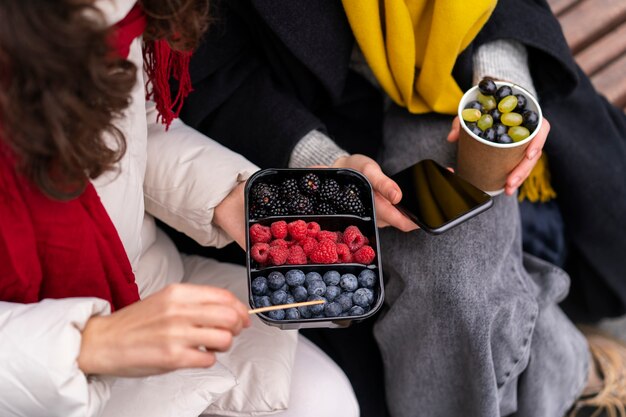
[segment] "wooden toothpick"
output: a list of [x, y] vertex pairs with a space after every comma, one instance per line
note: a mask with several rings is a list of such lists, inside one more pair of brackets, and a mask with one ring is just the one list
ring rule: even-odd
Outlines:
[[295, 303], [285, 304], [272, 306], [264, 307], [253, 309], [248, 310], [248, 314], [255, 314], [275, 310], [291, 308], [303, 306], [306, 306], [320, 304], [327, 302], [324, 300], [313, 300], [315, 301], [310, 301]]

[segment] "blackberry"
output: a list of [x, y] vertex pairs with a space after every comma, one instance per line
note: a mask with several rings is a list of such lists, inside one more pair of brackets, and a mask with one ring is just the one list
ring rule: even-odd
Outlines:
[[273, 206], [269, 207], [266, 211], [267, 215], [272, 216], [284, 216], [289, 214], [289, 209], [288, 207], [284, 201], [279, 199], [280, 200], [277, 200]]
[[309, 173], [304, 176], [300, 181], [300, 188], [304, 193], [312, 195], [319, 193], [320, 184], [320, 180], [317, 175], [313, 173]]
[[345, 187], [350, 193], [355, 195], [359, 198], [361, 193], [359, 187], [355, 184], [351, 184], [353, 183], [346, 185]]
[[330, 203], [328, 202], [322, 202], [317, 205], [316, 214], [323, 215], [332, 215], [336, 214], [336, 210], [334, 206]]
[[292, 199], [288, 204], [288, 209], [291, 214], [306, 215], [313, 214], [313, 206], [310, 199], [306, 195], [299, 194], [292, 198]]
[[319, 191], [319, 196], [321, 200], [328, 201], [333, 201], [336, 197], [340, 191], [340, 187], [336, 180], [332, 179], [326, 179], [321, 185]]
[[296, 180], [292, 178], [286, 180], [282, 182], [280, 192], [281, 190], [281, 196], [285, 199], [289, 199], [295, 196], [299, 193], [298, 184], [297, 180]]
[[251, 200], [254, 205], [260, 208], [269, 209], [277, 206], [280, 199], [279, 191], [277, 185], [262, 183], [258, 183], [251, 188], [250, 194]]
[[345, 214], [364, 215], [365, 211], [363, 204], [358, 195], [354, 193], [355, 192], [346, 186], [342, 191], [337, 198], [335, 202], [337, 207], [341, 212]]

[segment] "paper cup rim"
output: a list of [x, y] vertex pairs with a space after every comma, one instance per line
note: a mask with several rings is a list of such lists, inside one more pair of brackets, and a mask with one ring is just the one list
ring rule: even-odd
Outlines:
[[516, 84], [503, 81], [494, 80], [494, 81], [498, 87], [505, 85], [510, 86], [516, 94], [516, 90], [520, 90], [519, 92], [524, 93], [534, 106], [538, 115], [539, 121], [536, 128], [528, 137], [521, 141], [510, 144], [502, 144], [488, 141], [476, 135], [468, 129], [464, 121], [461, 114], [470, 96], [478, 90], [478, 85], [474, 85], [473, 87], [466, 91], [459, 103], [458, 110], [457, 112], [461, 126], [468, 135], [474, 139], [488, 146], [499, 148], [512, 148], [524, 145], [532, 140], [536, 136], [542, 125], [543, 119], [541, 108], [534, 95], [524, 88]]

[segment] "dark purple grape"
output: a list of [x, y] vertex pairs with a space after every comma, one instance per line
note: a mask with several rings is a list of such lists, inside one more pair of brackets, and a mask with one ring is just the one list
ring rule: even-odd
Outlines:
[[496, 138], [496, 142], [499, 143], [505, 144], [509, 144], [514, 142], [512, 138], [507, 134], [502, 134]]
[[530, 132], [533, 132], [537, 127], [539, 121], [539, 117], [537, 113], [531, 110], [528, 110], [523, 113], [523, 118], [522, 125], [527, 128]]
[[522, 113], [522, 111], [526, 109], [528, 102], [528, 100], [526, 96], [522, 94], [515, 94], [515, 97], [517, 97], [517, 106], [513, 111], [520, 113]]
[[496, 132], [496, 136], [499, 136], [508, 132], [508, 127], [500, 123], [496, 123], [498, 124], [494, 124], [493, 128], [494, 128]]
[[495, 108], [488, 113], [492, 116], [494, 124], [500, 122], [500, 118], [502, 114], [498, 108]]
[[494, 128], [488, 128], [482, 133], [481, 137], [484, 139], [492, 142], [495, 141], [496, 137], [496, 132]]
[[490, 96], [494, 95], [497, 91], [497, 87], [494, 81], [490, 78], [482, 78], [484, 79], [479, 82], [478, 87], [480, 92], [485, 95]]
[[476, 123], [466, 123], [467, 126], [470, 131], [476, 135], [480, 137], [482, 134], [482, 130], [479, 128], [478, 127]]
[[476, 100], [470, 102], [465, 105], [464, 109], [476, 109], [482, 112], [483, 111], [483, 107], [481, 103]]
[[508, 96], [513, 94], [511, 87], [505, 85], [498, 88], [494, 96], [495, 98], [498, 103], [504, 98]]

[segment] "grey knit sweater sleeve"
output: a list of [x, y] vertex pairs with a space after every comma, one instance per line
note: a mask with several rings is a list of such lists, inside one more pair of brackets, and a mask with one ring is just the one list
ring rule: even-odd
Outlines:
[[292, 151], [288, 165], [291, 168], [301, 168], [313, 165], [332, 165], [340, 156], [347, 156], [350, 154], [341, 148], [330, 138], [321, 132], [314, 130], [303, 137], [297, 144]]
[[528, 62], [528, 56], [527, 51], [524, 45], [516, 41], [507, 39], [494, 41], [480, 46], [473, 56], [473, 81], [476, 85], [483, 77], [488, 76], [508, 81], [519, 85], [527, 90], [537, 98], [537, 94], [530, 73]]

